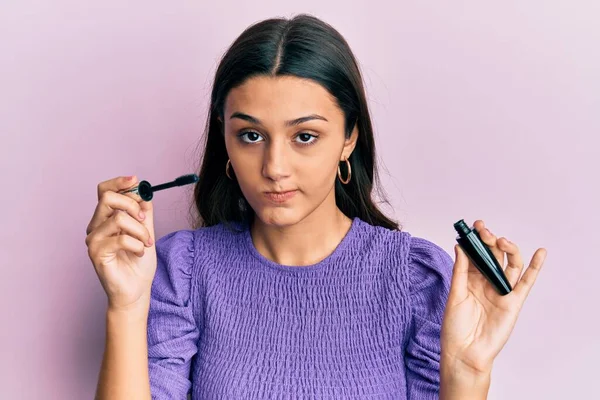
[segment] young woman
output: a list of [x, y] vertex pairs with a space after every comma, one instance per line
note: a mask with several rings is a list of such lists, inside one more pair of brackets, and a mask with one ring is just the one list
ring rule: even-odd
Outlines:
[[489, 232], [480, 219], [474, 225], [501, 262], [515, 291], [500, 297], [457, 247], [454, 261], [444, 250], [426, 239], [411, 236], [380, 211], [371, 195], [376, 176], [373, 130], [361, 75], [348, 44], [334, 28], [312, 16], [300, 15], [292, 19], [269, 19], [248, 28], [230, 47], [216, 71], [207, 126], [206, 147], [194, 199], [202, 226], [173, 232], [155, 242], [152, 205], [131, 194], [118, 193], [137, 184], [137, 177], [119, 177], [98, 184], [99, 202], [87, 229], [89, 254], [108, 299], [106, 345], [96, 397], [103, 399], [181, 399], [191, 392], [192, 398], [315, 398], [484, 399], [487, 395], [493, 361], [507, 340], [546, 255], [544, 248], [537, 251], [522, 278], [523, 262], [516, 245]]

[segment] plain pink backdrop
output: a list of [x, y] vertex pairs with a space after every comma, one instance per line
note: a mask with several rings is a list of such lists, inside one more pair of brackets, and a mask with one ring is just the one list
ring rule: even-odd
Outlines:
[[[600, 354], [598, 297], [600, 276], [598, 257], [600, 142], [600, 3], [596, 1], [555, 1], [361, 2], [309, 0], [286, 5], [279, 1], [163, 2], [71, 1], [40, 2], [13, 0], [0, 5], [0, 82], [1, 260], [0, 399], [92, 399], [103, 349], [105, 297], [87, 255], [84, 232], [96, 204], [96, 183], [115, 176], [133, 174], [157, 184], [197, 170], [199, 137], [204, 126], [210, 86], [216, 64], [225, 49], [249, 24], [265, 18], [311, 12], [334, 25], [347, 39], [360, 61], [372, 109], [384, 185], [398, 218], [408, 232], [434, 240], [453, 255], [454, 221], [484, 219], [493, 231], [518, 243], [528, 261], [537, 247], [548, 248], [548, 259], [510, 340], [496, 361], [489, 399], [583, 399], [595, 392]], [[190, 187], [161, 193], [155, 199], [157, 236], [189, 226]]]

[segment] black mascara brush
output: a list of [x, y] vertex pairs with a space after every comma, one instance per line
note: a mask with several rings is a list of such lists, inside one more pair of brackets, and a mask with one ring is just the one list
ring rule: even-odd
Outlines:
[[154, 186], [152, 186], [147, 180], [143, 180], [136, 186], [132, 188], [121, 191], [118, 192], [122, 194], [127, 193], [133, 193], [137, 194], [145, 201], [150, 201], [153, 197], [154, 192], [178, 186], [182, 186], [198, 182], [200, 178], [195, 174], [188, 174], [179, 177], [172, 181]]

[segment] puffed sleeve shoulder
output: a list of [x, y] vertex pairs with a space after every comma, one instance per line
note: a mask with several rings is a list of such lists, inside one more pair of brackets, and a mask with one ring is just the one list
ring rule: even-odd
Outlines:
[[191, 387], [190, 372], [192, 358], [197, 352], [197, 343], [199, 336], [198, 324], [194, 317], [193, 303], [193, 270], [195, 257], [194, 244], [194, 230], [180, 230], [168, 234], [156, 241], [157, 268], [152, 285], [147, 333], [150, 386], [153, 399], [185, 399]]
[[408, 261], [409, 287], [409, 295], [412, 313], [405, 356], [405, 363], [407, 370], [408, 399], [414, 400], [438, 399], [440, 384], [440, 337], [444, 311], [449, 292], [454, 261], [447, 252], [437, 245], [423, 238], [411, 237]]

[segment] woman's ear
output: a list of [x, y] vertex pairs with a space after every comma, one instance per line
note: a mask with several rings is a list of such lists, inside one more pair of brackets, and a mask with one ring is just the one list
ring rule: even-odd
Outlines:
[[349, 158], [354, 149], [356, 145], [359, 133], [358, 130], [358, 124], [356, 123], [354, 127], [350, 136], [350, 137], [346, 138], [344, 146], [342, 153], [342, 157], [340, 161], [344, 161]]

